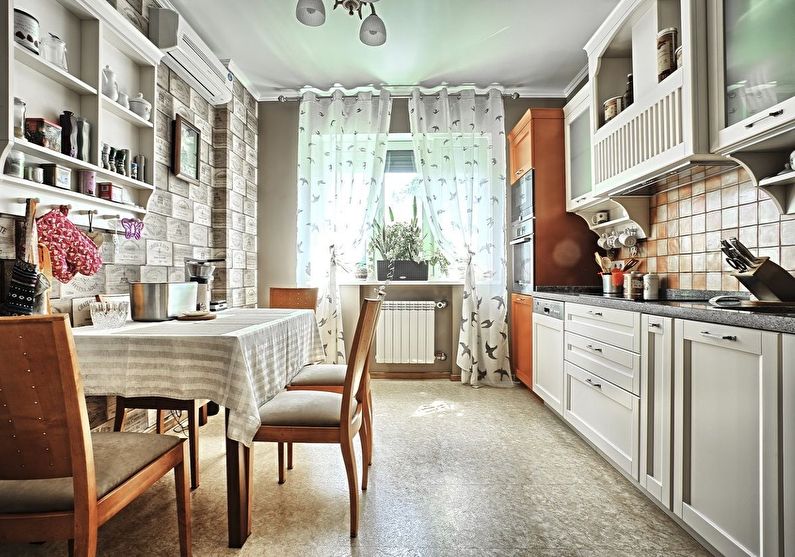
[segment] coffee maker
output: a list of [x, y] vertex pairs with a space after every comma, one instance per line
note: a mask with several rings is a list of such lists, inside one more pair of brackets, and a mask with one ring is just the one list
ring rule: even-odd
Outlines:
[[218, 311], [226, 308], [226, 300], [212, 300], [212, 292], [213, 274], [216, 266], [212, 263], [224, 262], [224, 259], [212, 259], [200, 260], [185, 258], [185, 265], [186, 276], [189, 281], [198, 283], [197, 302], [197, 311]]

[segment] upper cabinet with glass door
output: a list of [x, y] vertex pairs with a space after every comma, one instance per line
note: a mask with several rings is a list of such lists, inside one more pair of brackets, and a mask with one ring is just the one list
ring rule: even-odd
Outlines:
[[795, 0], [709, 0], [710, 41], [709, 56], [711, 76], [711, 126], [712, 151], [726, 154], [745, 149], [795, 128]]
[[590, 88], [586, 85], [580, 90], [564, 108], [565, 136], [566, 185], [567, 199], [567, 211], [574, 211], [588, 205], [594, 198], [593, 192], [591, 142], [592, 135], [590, 113]]

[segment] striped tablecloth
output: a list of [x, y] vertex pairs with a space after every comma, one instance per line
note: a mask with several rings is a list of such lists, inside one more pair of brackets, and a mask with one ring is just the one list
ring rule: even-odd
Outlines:
[[249, 446], [260, 424], [258, 408], [284, 388], [305, 364], [321, 361], [325, 357], [313, 312], [309, 310], [257, 309], [233, 309], [217, 313], [218, 318], [210, 321], [172, 321], [157, 323], [130, 323], [118, 329], [98, 330], [91, 327], [75, 328], [73, 332], [86, 395], [117, 395], [129, 397], [156, 396], [187, 400], [194, 399], [210, 399], [230, 410], [227, 436]]

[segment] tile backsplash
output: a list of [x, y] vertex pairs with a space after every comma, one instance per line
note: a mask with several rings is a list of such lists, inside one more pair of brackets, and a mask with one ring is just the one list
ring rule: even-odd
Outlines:
[[[767, 256], [790, 272], [795, 272], [795, 215], [780, 215], [774, 203], [764, 192], [755, 187], [744, 169], [737, 168], [699, 180], [697, 174], [685, 185], [655, 194], [651, 200], [651, 237], [641, 244], [639, 271], [660, 273], [665, 288], [737, 291], [745, 288], [730, 274], [734, 270], [726, 263], [720, 248], [720, 240], [737, 237], [758, 256]], [[622, 248], [618, 258], [629, 258], [628, 250]]]

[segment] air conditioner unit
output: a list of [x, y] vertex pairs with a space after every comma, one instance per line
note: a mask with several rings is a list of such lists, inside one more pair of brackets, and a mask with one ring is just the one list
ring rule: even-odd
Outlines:
[[232, 77], [229, 71], [225, 68], [195, 31], [183, 20], [177, 11], [169, 8], [151, 7], [149, 11], [150, 16], [149, 29], [149, 38], [155, 45], [166, 53], [162, 61], [181, 78], [213, 105], [224, 105], [232, 99]]

